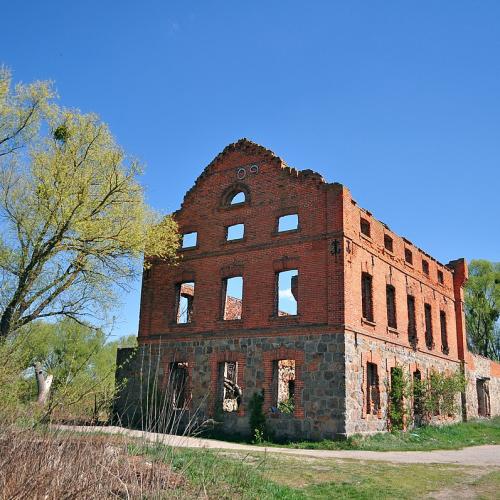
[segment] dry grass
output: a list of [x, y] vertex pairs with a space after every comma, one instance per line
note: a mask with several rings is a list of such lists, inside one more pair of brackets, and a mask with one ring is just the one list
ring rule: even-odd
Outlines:
[[86, 436], [84, 440], [78, 435], [38, 432], [9, 428], [0, 430], [0, 499], [74, 499], [159, 498], [185, 496], [186, 481], [182, 475], [174, 471], [171, 465], [162, 461], [128, 454], [126, 441], [102, 436]]

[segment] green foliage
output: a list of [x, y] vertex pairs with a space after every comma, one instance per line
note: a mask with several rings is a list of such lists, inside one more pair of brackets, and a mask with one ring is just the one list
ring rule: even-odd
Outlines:
[[63, 125], [59, 125], [55, 130], [53, 136], [54, 134], [54, 139], [58, 140], [59, 141], [65, 142], [69, 139], [69, 134], [68, 129]]
[[73, 416], [85, 419], [98, 419], [107, 418], [114, 396], [114, 378], [117, 348], [135, 344], [135, 337], [126, 337], [115, 341], [109, 342], [104, 332], [68, 319], [64, 319], [55, 323], [35, 322], [2, 343], [0, 350], [10, 354], [8, 377], [10, 381], [0, 392], [0, 403], [5, 408], [27, 408], [36, 398], [36, 383], [32, 367], [35, 362], [40, 363], [44, 373], [54, 376], [48, 407], [43, 409], [45, 415], [54, 413], [63, 417]]
[[293, 414], [295, 406], [294, 400], [292, 396], [286, 400], [279, 403], [278, 404], [278, 409], [281, 413], [288, 414]]
[[263, 392], [255, 392], [252, 396], [249, 403], [250, 416], [249, 418], [250, 430], [255, 442], [260, 443], [266, 439], [267, 433], [266, 418], [263, 410], [264, 398]]
[[410, 394], [411, 386], [409, 378], [400, 366], [396, 366], [391, 371], [391, 377], [388, 398], [388, 425], [391, 430], [402, 430], [407, 424], [408, 426], [411, 416], [411, 410], [408, 399]]
[[254, 429], [254, 434], [252, 442], [257, 445], [265, 443], [264, 432], [258, 429]]
[[413, 408], [413, 420], [416, 427], [424, 423], [424, 404], [426, 389], [426, 384], [420, 379], [414, 378], [412, 386]]
[[2, 368], [0, 371], [0, 421], [5, 423], [16, 420], [20, 416], [24, 414], [25, 418], [29, 418], [29, 412], [26, 412], [26, 405], [27, 395], [32, 394], [33, 388], [32, 382], [26, 377], [24, 373], [30, 362], [29, 353], [18, 349], [9, 339], [0, 343], [0, 358], [2, 361]]
[[468, 345], [472, 351], [487, 357], [498, 360], [500, 359], [500, 327], [499, 323], [500, 313], [500, 264], [483, 260], [472, 260], [469, 266], [469, 278], [465, 286], [465, 309]]
[[[457, 398], [459, 394], [465, 390], [466, 384], [465, 376], [460, 369], [451, 374], [439, 372], [435, 370], [431, 371], [428, 378], [421, 380], [414, 377], [413, 384], [408, 375], [404, 373], [401, 367], [396, 366], [391, 372], [391, 382], [388, 394], [388, 425], [391, 430], [402, 430], [406, 427], [410, 429], [412, 421], [417, 426], [430, 423], [433, 417], [438, 415], [449, 416], [456, 416], [458, 411]], [[413, 401], [413, 413], [411, 407]]]
[[425, 420], [430, 421], [433, 415], [455, 416], [458, 410], [457, 401], [458, 394], [465, 390], [466, 384], [466, 379], [462, 372], [459, 370], [452, 374], [444, 373], [432, 370], [428, 378], [421, 382], [424, 387], [422, 393], [422, 404]]
[[0, 290], [0, 337], [5, 338], [37, 319], [55, 317], [87, 318], [104, 316], [108, 308], [116, 304], [116, 290], [127, 286], [139, 274], [142, 255], [147, 253], [146, 266], [155, 257], [175, 261], [179, 238], [175, 221], [170, 216], [162, 217], [146, 204], [143, 190], [137, 180], [142, 168], [136, 160], [127, 156], [115, 140], [107, 126], [95, 115], [62, 108], [55, 104], [51, 84], [44, 82], [18, 86], [12, 91], [10, 73], [0, 69], [0, 271], [2, 278]]
[[[500, 416], [487, 420], [471, 421], [439, 426], [429, 425], [407, 431], [396, 431], [389, 433], [385, 432], [372, 435], [355, 435], [345, 439], [337, 440], [307, 441], [293, 442], [286, 444], [281, 443], [275, 446], [304, 449], [353, 450], [392, 451], [430, 450], [445, 449], [458, 449], [468, 446], [474, 446], [486, 444], [493, 444], [500, 445]], [[267, 446], [274, 446], [272, 443], [266, 443]]]

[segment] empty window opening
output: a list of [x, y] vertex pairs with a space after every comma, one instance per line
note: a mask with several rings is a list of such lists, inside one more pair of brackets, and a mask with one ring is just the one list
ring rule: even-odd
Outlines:
[[223, 320], [237, 320], [241, 319], [242, 315], [243, 282], [243, 278], [240, 276], [227, 278], [224, 281], [224, 299]]
[[396, 309], [396, 299], [395, 288], [391, 285], [387, 285], [386, 288], [387, 315], [388, 322], [388, 326], [395, 329], [397, 328]]
[[487, 379], [477, 379], [476, 384], [478, 403], [478, 416], [485, 417], [489, 417], [491, 413], [490, 412], [490, 405], [489, 384]]
[[219, 381], [218, 385], [219, 391], [219, 399], [223, 412], [232, 412], [237, 411], [241, 402], [242, 393], [241, 389], [238, 385], [238, 362], [228, 361], [230, 362], [225, 362], [219, 363]]
[[437, 272], [438, 282], [441, 284], [443, 284], [444, 280], [444, 276], [442, 271], [438, 270]]
[[448, 338], [447, 331], [447, 322], [446, 315], [445, 311], [440, 311], [440, 317], [441, 339], [442, 351], [444, 354], [448, 354], [449, 352]]
[[277, 302], [277, 316], [284, 316], [297, 315], [298, 305], [298, 270], [289, 270], [278, 273], [277, 278], [278, 287]]
[[192, 233], [187, 233], [183, 235], [182, 240], [182, 247], [183, 249], [196, 247], [197, 243], [197, 232], [190, 232]]
[[413, 256], [412, 251], [406, 248], [405, 251], [405, 261], [410, 264], [413, 264]]
[[371, 236], [371, 232], [370, 223], [369, 221], [363, 218], [361, 218], [360, 221], [360, 230], [362, 234], [369, 237]]
[[192, 322], [193, 307], [195, 290], [195, 282], [187, 282], [181, 284], [177, 286], [177, 312], [176, 316], [178, 324], [184, 324]]
[[432, 309], [430, 304], [426, 303], [424, 304], [425, 326], [425, 342], [428, 349], [432, 349], [434, 346], [433, 338], [432, 321]]
[[368, 414], [377, 415], [379, 411], [380, 407], [380, 398], [379, 383], [377, 365], [373, 363], [367, 362], [367, 372], [366, 403], [366, 413]]
[[186, 405], [187, 399], [188, 377], [188, 362], [174, 362], [170, 364], [170, 374], [169, 387], [174, 409], [183, 409]]
[[236, 193], [229, 198], [230, 200], [229, 204], [231, 205], [235, 205], [244, 203], [246, 201], [246, 197], [244, 192], [240, 191], [241, 192]]
[[362, 273], [361, 283], [362, 291], [362, 314], [363, 318], [369, 321], [373, 321], [373, 311], [372, 288], [372, 276], [367, 273]]
[[278, 410], [283, 413], [292, 413], [294, 409], [295, 404], [294, 400], [295, 396], [295, 391], [296, 369], [295, 360], [285, 359], [287, 360], [276, 360], [273, 364], [273, 381], [272, 381], [275, 397], [275, 405]]
[[415, 300], [414, 296], [408, 295], [407, 298], [408, 325], [408, 340], [411, 345], [415, 346], [417, 341], [416, 317], [415, 306]]
[[429, 266], [428, 261], [424, 260], [422, 260], [422, 270], [424, 274], [429, 275]]
[[391, 425], [394, 429], [399, 429], [404, 428], [405, 424], [404, 417], [405, 410], [404, 405], [404, 391], [405, 377], [403, 370], [400, 366], [395, 366], [390, 369], [390, 389], [388, 397], [389, 401], [389, 417]]
[[413, 414], [415, 423], [418, 427], [422, 423], [423, 413], [423, 405], [424, 387], [422, 381], [421, 373], [418, 369], [413, 372], [413, 385], [412, 390]]
[[244, 235], [244, 224], [235, 224], [237, 225], [232, 225], [227, 227], [226, 237], [227, 241], [232, 241], [236, 240], [243, 239]]
[[393, 252], [393, 240], [388, 234], [384, 235], [384, 243], [385, 249], [391, 252]]
[[278, 222], [278, 232], [283, 232], [287, 231], [296, 230], [298, 229], [298, 215], [296, 214], [289, 214], [291, 215], [287, 215], [279, 217]]

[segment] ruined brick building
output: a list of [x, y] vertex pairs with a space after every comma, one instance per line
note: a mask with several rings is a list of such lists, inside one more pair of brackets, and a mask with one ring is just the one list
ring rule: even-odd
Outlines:
[[244, 139], [226, 147], [206, 168], [186, 194], [180, 210], [174, 214], [183, 235], [180, 264], [174, 266], [155, 260], [143, 276], [138, 351], [120, 350], [119, 363], [132, 356], [117, 372], [118, 379], [129, 379], [114, 409], [126, 423], [138, 409], [144, 371], [152, 365], [158, 367], [160, 390], [173, 382], [178, 385], [172, 396], [174, 407], [222, 422], [222, 428], [229, 432], [249, 433], [248, 405], [253, 393], [263, 393], [268, 424], [278, 436], [314, 439], [386, 430], [387, 389], [393, 367], [400, 366], [412, 377], [425, 378], [431, 369], [456, 372], [462, 362], [469, 380], [467, 391], [462, 396], [463, 414], [470, 417], [500, 414], [500, 365], [467, 352], [463, 306], [463, 287], [468, 271], [463, 258], [442, 264], [357, 205], [346, 186], [327, 182], [315, 171], [290, 169], [282, 159], [263, 147]]

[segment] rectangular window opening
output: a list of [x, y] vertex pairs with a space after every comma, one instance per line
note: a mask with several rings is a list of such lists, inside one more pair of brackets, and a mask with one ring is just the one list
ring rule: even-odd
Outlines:
[[173, 407], [175, 409], [181, 409], [185, 408], [187, 400], [188, 376], [188, 362], [174, 362], [170, 364], [170, 379], [169, 381]]
[[239, 276], [228, 278], [224, 280], [224, 299], [223, 320], [240, 320], [242, 316], [243, 282], [243, 277]]
[[440, 317], [441, 339], [442, 351], [444, 354], [448, 354], [449, 352], [448, 338], [447, 331], [447, 324], [446, 315], [445, 311], [440, 311]]
[[373, 311], [372, 288], [372, 276], [367, 273], [362, 273], [361, 285], [362, 289], [362, 314], [363, 318], [369, 321], [373, 321]]
[[[405, 380], [403, 370], [400, 366], [395, 366], [390, 369], [390, 389], [388, 397], [389, 401], [388, 400], [389, 407], [394, 411], [390, 415], [390, 419], [392, 423], [399, 422], [400, 425], [404, 425], [403, 419], [404, 411], [404, 396], [402, 386]], [[394, 417], [394, 421], [392, 421]]]
[[384, 243], [385, 249], [391, 252], [393, 252], [393, 240], [388, 234], [384, 235]]
[[433, 349], [434, 345], [433, 339], [432, 320], [432, 309], [430, 304], [426, 303], [424, 304], [425, 326], [425, 339], [426, 345], [428, 349]]
[[422, 260], [422, 270], [424, 274], [429, 275], [429, 266], [428, 261], [424, 260]]
[[192, 233], [187, 233], [182, 236], [182, 247], [183, 249], [196, 247], [197, 243], [197, 232], [190, 232]]
[[424, 391], [423, 389], [421, 372], [417, 368], [413, 373], [412, 395], [413, 411], [414, 420], [416, 425], [420, 425], [422, 421], [424, 411], [423, 402]]
[[379, 385], [378, 372], [377, 365], [373, 363], [367, 362], [367, 385], [366, 392], [367, 398], [366, 414], [378, 415], [380, 407], [380, 398]]
[[437, 272], [438, 282], [441, 284], [445, 283], [444, 282], [444, 276], [442, 271], [438, 270]]
[[371, 236], [371, 232], [370, 223], [369, 221], [363, 218], [361, 218], [360, 221], [360, 230], [362, 234], [369, 237]]
[[278, 232], [282, 232], [294, 230], [298, 230], [298, 214], [290, 214], [279, 217], [278, 222]]
[[405, 251], [405, 261], [410, 264], [412, 265], [413, 263], [413, 256], [412, 251], [406, 248]]
[[490, 402], [489, 387], [488, 380], [484, 379], [476, 379], [476, 386], [478, 402], [478, 416], [483, 417], [488, 417], [491, 415], [490, 406]]
[[237, 411], [241, 402], [242, 393], [241, 389], [238, 385], [238, 362], [232, 361], [219, 363], [219, 376], [218, 380], [219, 396], [219, 400], [222, 407], [222, 411], [230, 413]]
[[417, 341], [416, 317], [415, 306], [415, 298], [409, 294], [407, 297], [408, 323], [408, 340], [411, 345], [415, 346]]
[[297, 315], [298, 309], [298, 269], [280, 272], [277, 276], [278, 291], [277, 298], [277, 316], [290, 316]]
[[244, 235], [244, 224], [236, 224], [227, 227], [226, 235], [226, 239], [227, 241], [231, 241], [243, 239]]
[[387, 285], [386, 288], [387, 315], [388, 322], [388, 326], [395, 329], [397, 328], [396, 309], [396, 299], [395, 288], [391, 285]]
[[192, 320], [195, 289], [195, 282], [186, 282], [178, 285], [177, 288], [177, 307], [176, 322], [179, 324], [183, 324], [190, 323]]
[[287, 359], [273, 361], [273, 376], [274, 400], [275, 407], [282, 413], [293, 413], [295, 405], [295, 393], [296, 367], [295, 360]]

